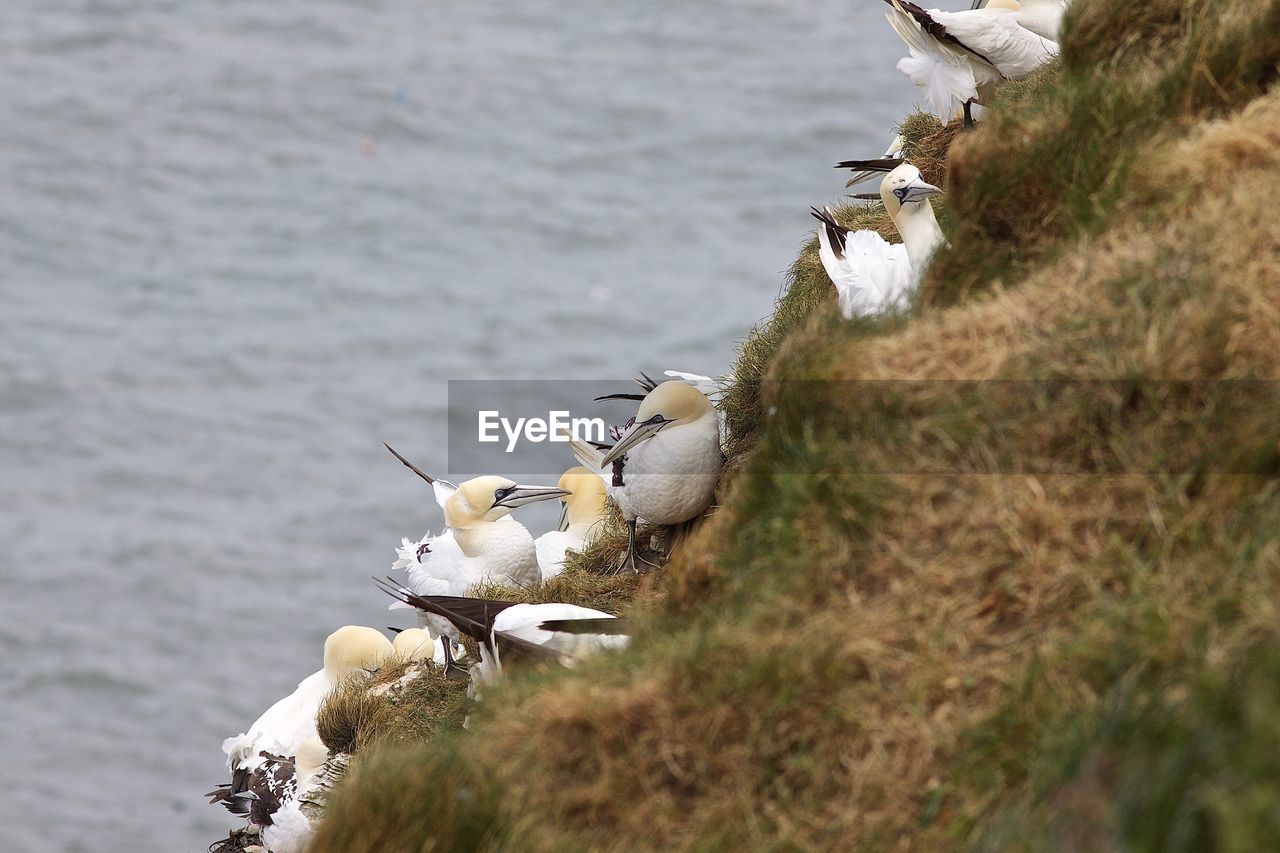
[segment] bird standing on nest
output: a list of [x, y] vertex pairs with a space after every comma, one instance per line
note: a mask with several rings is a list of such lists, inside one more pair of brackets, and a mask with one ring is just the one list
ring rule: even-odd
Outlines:
[[[655, 386], [640, 403], [638, 411], [612, 448], [602, 451], [576, 441], [570, 444], [580, 462], [603, 478], [609, 494], [621, 510], [628, 527], [628, 549], [618, 569], [638, 572], [656, 569], [657, 564], [642, 557], [637, 550], [636, 527], [639, 519], [651, 524], [670, 526], [681, 524], [699, 516], [711, 505], [724, 460], [716, 411], [704, 393], [683, 381], [671, 380]], [[620, 477], [615, 477], [614, 464], [621, 461]]]
[[[839, 224], [830, 208], [822, 210], [813, 209], [813, 214], [821, 223], [818, 229], [819, 256], [836, 290], [842, 314], [846, 319], [872, 315], [902, 307], [908, 303], [920, 278], [937, 248], [946, 241], [928, 200], [942, 190], [924, 181], [916, 166], [899, 161], [885, 161], [893, 168], [882, 180], [879, 197], [903, 239], [902, 244], [890, 244], [878, 232], [868, 229], [853, 231]], [[848, 161], [840, 166], [853, 168], [876, 167], [881, 161]]]

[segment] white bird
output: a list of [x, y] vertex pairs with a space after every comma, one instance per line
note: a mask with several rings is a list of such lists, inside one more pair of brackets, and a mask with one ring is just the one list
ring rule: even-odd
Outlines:
[[813, 214], [821, 223], [818, 229], [819, 255], [825, 269], [836, 288], [842, 314], [846, 319], [870, 315], [904, 306], [909, 300], [919, 279], [937, 248], [945, 240], [928, 198], [941, 193], [940, 189], [924, 181], [918, 169], [911, 164], [903, 163], [892, 170], [881, 183], [880, 198], [903, 239], [902, 244], [890, 244], [876, 232], [868, 229], [852, 231], [839, 224], [829, 208], [822, 211], [813, 208]]
[[1058, 54], [1058, 44], [1020, 24], [1016, 0], [993, 0], [984, 8], [950, 12], [934, 9], [927, 10], [907, 0], [885, 0], [891, 7], [885, 18], [908, 46], [910, 55], [897, 62], [897, 68], [924, 92], [926, 108], [945, 122], [962, 111], [967, 126], [972, 123], [971, 104], [988, 104], [995, 88], [1004, 80], [1023, 80]]
[[435, 617], [448, 620], [458, 632], [477, 641], [481, 660], [470, 669], [473, 683], [481, 686], [492, 684], [501, 675], [504, 658], [524, 656], [556, 661], [567, 666], [601, 650], [625, 648], [629, 641], [625, 623], [610, 614], [589, 608], [563, 603], [532, 604], [454, 596], [419, 596], [390, 584], [380, 584], [392, 596]]
[[[534, 539], [523, 525], [509, 518], [511, 510], [531, 503], [558, 498], [568, 494], [566, 490], [554, 487], [522, 485], [500, 476], [481, 476], [467, 481], [449, 491], [450, 483], [442, 490], [437, 479], [429, 476], [388, 447], [400, 461], [433, 486], [438, 500], [443, 490], [446, 494], [443, 505], [447, 530], [439, 536], [427, 536], [415, 546], [406, 541], [393, 567], [406, 569], [410, 588], [420, 594], [463, 595], [478, 584], [494, 583], [528, 587], [540, 582], [541, 576]], [[437, 620], [426, 625], [435, 637], [448, 629]]]
[[543, 580], [555, 577], [563, 571], [567, 552], [571, 550], [580, 553], [588, 546], [604, 520], [607, 501], [603, 480], [589, 469], [580, 466], [568, 469], [561, 477], [557, 486], [569, 493], [560, 498], [564, 506], [558, 529], [543, 534], [534, 541]]
[[345, 626], [330, 634], [324, 643], [323, 668], [300, 682], [294, 692], [276, 702], [254, 722], [248, 731], [224, 740], [222, 747], [232, 774], [231, 783], [211, 792], [211, 802], [223, 802], [229, 809], [231, 800], [246, 790], [252, 774], [274, 756], [280, 759], [291, 759], [304, 742], [317, 735], [316, 716], [325, 697], [346, 678], [377, 669], [392, 652], [392, 643], [377, 630], [361, 626]]
[[393, 652], [396, 658], [402, 661], [432, 661], [443, 666], [445, 658], [442, 646], [444, 638], [433, 639], [428, 631], [421, 627], [401, 630], [396, 633], [392, 642]]
[[[635, 534], [638, 519], [657, 525], [676, 525], [697, 517], [711, 504], [724, 460], [716, 411], [705, 395], [683, 381], [669, 380], [658, 385], [641, 400], [636, 416], [607, 453], [577, 441], [570, 442], [576, 457], [605, 481], [608, 494], [619, 507], [628, 526], [629, 550], [620, 568], [640, 571], [636, 561], [646, 562], [637, 552]], [[621, 470], [615, 471], [615, 462], [622, 462]]]

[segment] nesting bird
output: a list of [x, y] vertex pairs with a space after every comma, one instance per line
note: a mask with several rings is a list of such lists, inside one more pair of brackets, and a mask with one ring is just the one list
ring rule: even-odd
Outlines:
[[[446, 531], [438, 536], [428, 535], [416, 545], [410, 543], [398, 550], [400, 557], [393, 566], [407, 570], [410, 588], [420, 594], [462, 595], [479, 583], [498, 583], [527, 587], [540, 583], [541, 575], [534, 539], [523, 525], [509, 517], [512, 510], [532, 503], [559, 498], [570, 494], [567, 490], [555, 487], [524, 485], [500, 476], [482, 476], [467, 481], [456, 487], [428, 475], [388, 447], [399, 460], [431, 485], [444, 510]], [[436, 636], [444, 626], [437, 622], [427, 625]]]
[[[945, 240], [929, 200], [942, 191], [923, 180], [918, 168], [906, 162], [899, 162], [882, 180], [879, 196], [904, 241], [900, 244], [890, 244], [876, 232], [868, 229], [853, 231], [839, 224], [829, 207], [821, 211], [814, 208], [812, 213], [821, 223], [818, 229], [820, 259], [836, 289], [842, 314], [846, 319], [870, 315], [905, 305], [934, 252]], [[848, 161], [840, 166], [873, 166], [880, 161]]]
[[230, 811], [248, 818], [249, 822], [259, 828], [262, 844], [269, 853], [304, 853], [312, 831], [311, 822], [301, 807], [318, 783], [320, 773], [329, 759], [329, 752], [317, 735], [302, 742], [293, 758], [271, 755], [251, 775], [247, 790], [225, 804]]
[[[628, 551], [619, 569], [641, 571], [641, 564], [655, 565], [638, 554], [635, 528], [639, 519], [655, 525], [677, 525], [703, 514], [712, 502], [724, 459], [720, 444], [720, 433], [716, 411], [704, 394], [682, 380], [670, 380], [658, 385], [643, 398], [634, 418], [612, 448], [604, 452], [576, 441], [571, 444], [577, 459], [604, 479], [608, 493], [618, 506], [628, 526]], [[621, 462], [620, 470], [615, 470], [616, 462]]]
[[557, 529], [540, 535], [535, 541], [538, 562], [544, 581], [563, 572], [567, 551], [581, 552], [589, 545], [604, 518], [607, 502], [604, 484], [601, 478], [585, 467], [578, 466], [567, 470], [560, 478], [556, 486], [567, 493], [560, 498], [563, 505], [561, 519]]
[[[966, 126], [972, 125], [972, 104], [987, 105], [996, 87], [1006, 80], [1023, 80], [1058, 54], [1057, 42], [1026, 26], [1017, 0], [991, 0], [985, 7], [953, 12], [923, 8], [907, 0], [884, 0], [891, 8], [885, 17], [909, 48], [909, 56], [899, 61], [897, 68], [923, 91], [926, 108], [945, 122], [962, 112]], [[1035, 13], [1028, 12], [1024, 20], [1044, 29], [1048, 16], [1034, 0]], [[1056, 22], [1051, 29], [1056, 35]]]
[[566, 666], [600, 650], [624, 648], [629, 641], [624, 623], [613, 615], [589, 608], [563, 603], [532, 604], [465, 597], [418, 595], [384, 582], [382, 588], [398, 600], [434, 617], [448, 620], [460, 634], [477, 641], [481, 660], [471, 667], [470, 674], [474, 684], [481, 686], [492, 684], [501, 676], [504, 658], [531, 657], [537, 660], [551, 660]]
[[222, 748], [232, 775], [230, 784], [221, 786], [209, 794], [212, 803], [222, 803], [232, 810], [239, 797], [247, 791], [255, 773], [272, 761], [277, 762], [293, 758], [303, 743], [316, 736], [316, 716], [325, 697], [346, 678], [375, 670], [392, 654], [392, 643], [377, 630], [359, 626], [344, 626], [331, 634], [324, 643], [323, 668], [300, 682], [294, 692], [276, 702], [254, 722], [248, 731], [224, 740]]
[[408, 628], [397, 632], [392, 642], [393, 652], [397, 659], [411, 661], [432, 661], [443, 664], [444, 659], [441, 647], [444, 639], [433, 639], [428, 631], [422, 628]]

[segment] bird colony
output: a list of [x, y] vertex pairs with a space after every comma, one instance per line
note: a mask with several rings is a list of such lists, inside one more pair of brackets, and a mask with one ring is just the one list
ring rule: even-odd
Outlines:
[[[668, 555], [637, 539], [637, 523], [672, 531], [705, 515], [712, 508], [723, 463], [723, 423], [713, 402], [727, 380], [668, 370], [666, 381], [638, 380], [644, 393], [608, 395], [637, 402], [635, 416], [612, 430], [612, 446], [570, 441], [576, 463], [553, 485], [523, 484], [498, 474], [476, 477], [457, 485], [426, 473], [388, 446], [388, 451], [429, 486], [444, 518], [441, 532], [401, 541], [391, 576], [375, 583], [394, 600], [390, 607], [413, 610], [420, 626], [398, 631], [392, 640], [370, 627], [341, 626], [324, 641], [322, 667], [268, 709], [243, 732], [222, 742], [230, 779], [209, 793], [210, 801], [249, 821], [240, 832], [271, 853], [304, 850], [314, 818], [302, 806], [317, 803], [345, 765], [347, 756], [329, 753], [317, 734], [317, 713], [334, 687], [367, 677], [392, 661], [440, 668], [445, 676], [467, 680], [473, 700], [501, 680], [505, 668], [537, 660], [567, 667], [589, 655], [624, 651], [630, 639], [628, 624], [610, 613], [565, 603], [520, 603], [475, 597], [478, 588], [500, 586], [532, 589], [562, 572], [570, 552], [582, 552], [600, 531], [611, 503], [626, 523], [629, 541], [613, 571], [643, 573], [660, 570]], [[896, 67], [919, 88], [922, 106], [945, 122], [961, 117], [965, 128], [977, 121], [1001, 82], [1023, 79], [1057, 55], [1057, 30], [1068, 0], [978, 0], [971, 9], [951, 12], [923, 8], [906, 0], [886, 0], [888, 23], [908, 48]], [[903, 140], [897, 136], [880, 157], [836, 164], [853, 172], [847, 187], [879, 178], [878, 192], [852, 196], [883, 204], [902, 241], [891, 244], [875, 231], [844, 228], [830, 206], [814, 207], [819, 253], [844, 318], [867, 317], [908, 308], [931, 257], [948, 246], [929, 200], [944, 190], [925, 181], [919, 169], [903, 158]], [[516, 516], [521, 507], [556, 500], [563, 508], [559, 526], [535, 537]]]

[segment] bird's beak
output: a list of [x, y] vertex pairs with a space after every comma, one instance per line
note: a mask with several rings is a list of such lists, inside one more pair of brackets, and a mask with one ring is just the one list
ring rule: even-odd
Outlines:
[[943, 193], [941, 189], [922, 180], [915, 180], [905, 186], [906, 192], [903, 202], [906, 203], [921, 202], [928, 198]]
[[553, 487], [525, 485], [517, 485], [504, 497], [494, 503], [495, 507], [501, 506], [513, 509], [527, 504], [554, 499], [571, 494], [569, 491]]
[[654, 437], [669, 421], [652, 422], [646, 421], [634, 424], [624, 432], [612, 449], [601, 459], [601, 468], [607, 467], [620, 458], [629, 450], [637, 445]]

